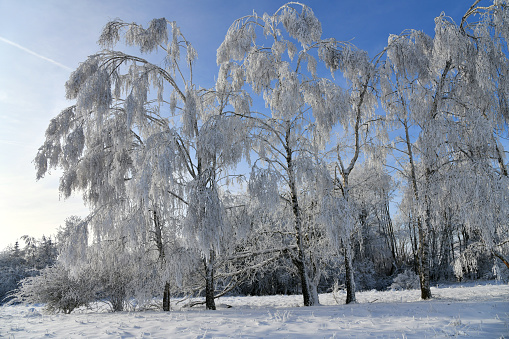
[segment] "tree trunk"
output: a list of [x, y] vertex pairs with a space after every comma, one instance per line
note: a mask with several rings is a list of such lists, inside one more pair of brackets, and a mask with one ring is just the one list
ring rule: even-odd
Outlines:
[[424, 300], [430, 299], [432, 297], [430, 289], [430, 276], [429, 253], [429, 246], [428, 237], [425, 231], [423, 231], [421, 226], [419, 231], [420, 235], [419, 246], [420, 259], [419, 264], [419, 272], [421, 291], [421, 298]]
[[412, 251], [413, 259], [413, 267], [414, 273], [418, 274], [419, 272], [419, 261], [418, 256], [419, 258], [418, 249], [417, 232], [415, 229], [415, 223], [412, 216], [411, 218], [409, 215], [409, 220], [410, 220], [408, 225], [409, 229], [410, 239]]
[[[430, 280], [430, 243], [429, 239], [431, 227], [431, 200], [429, 189], [425, 189], [423, 202], [425, 203], [425, 217], [424, 224], [418, 221], [419, 233], [419, 243], [420, 265], [419, 273], [421, 285], [421, 299], [426, 300], [431, 299]], [[426, 167], [425, 177], [426, 187], [429, 187], [431, 174], [431, 170]]]
[[205, 291], [206, 305], [206, 309], [211, 310], [216, 310], [215, 302], [214, 297], [215, 288], [214, 283], [214, 255], [211, 250], [209, 259], [204, 259], [205, 271], [206, 287]]
[[[365, 96], [368, 92], [369, 84], [371, 78], [369, 75], [365, 80], [360, 90], [358, 102], [356, 110], [357, 110], [354, 128], [354, 136], [355, 140], [354, 153], [347, 168], [344, 167], [341, 158], [339, 150], [339, 143], [337, 154], [339, 166], [341, 170], [341, 175], [343, 180], [342, 185], [343, 198], [350, 207], [349, 192], [350, 188], [349, 183], [349, 176], [354, 168], [359, 156], [361, 150], [360, 131], [362, 124], [362, 107], [364, 102]], [[345, 263], [347, 296], [346, 301], [347, 304], [356, 302], [354, 272], [352, 262], [352, 245], [351, 238], [354, 226], [351, 219], [354, 215], [346, 215], [347, 221], [347, 225], [344, 231], [347, 236], [347, 242], [343, 242]], [[351, 213], [349, 206], [346, 213], [350, 214]]]
[[[293, 261], [297, 268], [300, 278], [301, 282], [301, 286], [304, 302], [304, 306], [312, 306], [320, 304], [317, 297], [317, 293], [313, 293], [313, 287], [310, 281], [309, 268], [306, 262], [305, 249], [304, 247], [300, 211], [298, 204], [297, 196], [293, 196], [294, 191], [296, 195], [296, 190], [292, 189], [292, 198], [293, 210], [295, 218], [295, 225], [297, 236], [297, 258], [293, 259]], [[292, 184], [293, 188], [296, 187]]]
[[164, 288], [163, 299], [163, 311], [170, 311], [170, 283], [167, 281], [165, 284]]
[[[421, 216], [417, 216], [417, 222], [419, 238], [419, 246], [418, 251], [419, 255], [418, 262], [419, 274], [421, 290], [421, 299], [426, 300], [431, 298], [430, 283], [429, 245], [428, 232], [430, 228], [431, 218], [431, 211], [430, 211], [428, 202], [425, 198], [426, 205], [426, 219], [425, 217], [426, 229], [424, 229]], [[405, 130], [405, 134], [410, 167], [410, 177], [415, 200], [417, 204], [421, 198], [418, 190], [416, 173], [411, 143], [409, 135], [409, 128], [406, 120], [402, 121]], [[426, 171], [426, 179], [428, 183], [429, 170]]]
[[345, 281], [347, 291], [346, 304], [356, 303], [356, 298], [355, 291], [356, 287], [355, 284], [353, 268], [352, 263], [352, 253], [350, 244], [344, 244], [344, 255], [345, 261], [346, 279], [346, 283]]
[[390, 215], [389, 204], [387, 200], [385, 200], [380, 210], [379, 225], [382, 226], [384, 238], [392, 256], [393, 262], [394, 263], [398, 262], [398, 251], [397, 247], [396, 238], [394, 234], [394, 229], [392, 224], [392, 220]]
[[298, 200], [297, 191], [293, 166], [292, 151], [290, 148], [290, 128], [288, 127], [286, 134], [285, 145], [288, 176], [288, 184], [290, 189], [291, 197], [292, 209], [294, 216], [294, 223], [297, 245], [297, 258], [292, 259], [293, 263], [296, 265], [301, 282], [301, 286], [304, 302], [304, 306], [313, 306], [319, 304], [317, 293], [313, 293], [313, 287], [310, 281], [309, 270], [306, 260], [304, 238], [302, 227], [302, 218], [301, 211]]
[[[346, 275], [345, 279], [345, 283], [347, 291], [347, 295], [346, 302], [347, 304], [356, 302], [355, 289], [354, 271], [352, 261], [353, 260], [352, 253], [352, 246], [353, 222], [350, 218], [350, 215], [346, 215], [347, 221], [347, 225], [344, 231], [348, 235], [345, 237], [347, 241], [341, 240], [341, 242], [343, 249], [345, 264], [345, 271]], [[343, 197], [348, 205], [350, 204], [349, 195], [349, 172], [342, 171], [343, 183]]]
[[432, 296], [430, 288], [430, 273], [429, 250], [429, 236], [428, 232], [430, 224], [430, 212], [428, 207], [426, 210], [426, 216], [425, 225], [422, 225], [422, 222], [418, 221], [419, 235], [419, 252], [420, 256], [419, 267], [419, 272], [421, 291], [421, 299], [426, 300], [431, 299]]
[[112, 307], [114, 312], [123, 311], [124, 309], [124, 304], [125, 294], [124, 289], [122, 286], [121, 288], [115, 289], [112, 293], [111, 297], [111, 301]]
[[[308, 268], [306, 264], [302, 260], [298, 259], [294, 259], [293, 261], [297, 268], [300, 277], [302, 294], [303, 296], [304, 306], [313, 306], [318, 305], [317, 293], [314, 291], [308, 275]], [[313, 287], [316, 289], [316, 286]]]
[[[161, 263], [161, 270], [165, 262], [165, 255], [163, 242], [162, 231], [162, 224], [158, 214], [157, 214], [155, 206], [153, 212], [154, 227], [155, 229], [154, 234], [154, 238], [159, 254], [159, 259]], [[170, 311], [170, 284], [168, 280], [164, 285], [163, 296], [163, 311]]]

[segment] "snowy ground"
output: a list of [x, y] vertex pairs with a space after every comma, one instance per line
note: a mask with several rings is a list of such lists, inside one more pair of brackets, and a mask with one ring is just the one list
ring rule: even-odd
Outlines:
[[[71, 315], [57, 314], [45, 314], [41, 306], [20, 305], [0, 307], [0, 337], [13, 338], [304, 338], [424, 338], [445, 337], [494, 338], [509, 338], [509, 286], [492, 283], [432, 287], [434, 298], [429, 301], [419, 301], [419, 291], [357, 292], [358, 303], [352, 305], [338, 304], [332, 294], [319, 295], [322, 306], [312, 307], [302, 307], [301, 296], [241, 297], [226, 297], [218, 299], [216, 312], [193, 307], [167, 312], [152, 311], [111, 313], [94, 310], [79, 310]], [[345, 295], [339, 295], [342, 303]]]

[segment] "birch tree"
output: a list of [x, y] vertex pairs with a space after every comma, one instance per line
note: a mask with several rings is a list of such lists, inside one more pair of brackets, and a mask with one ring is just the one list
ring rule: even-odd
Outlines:
[[375, 122], [380, 118], [374, 113], [377, 105], [377, 100], [374, 90], [376, 83], [376, 68], [372, 61], [368, 59], [367, 53], [354, 47], [340, 49], [335, 52], [337, 67], [342, 72], [350, 87], [347, 92], [349, 97], [341, 116], [336, 127], [343, 131], [339, 135], [334, 154], [336, 158], [334, 162], [334, 189], [342, 201], [339, 210], [341, 214], [333, 232], [342, 249], [345, 262], [346, 276], [346, 286], [347, 292], [346, 303], [356, 303], [354, 271], [352, 263], [353, 258], [352, 247], [352, 239], [358, 214], [355, 210], [351, 195], [351, 189], [350, 176], [362, 157], [370, 138], [383, 138], [383, 130], [376, 127]]
[[[77, 102], [50, 121], [46, 134], [46, 139], [35, 160], [38, 180], [52, 168], [61, 168], [60, 192], [65, 197], [80, 190], [91, 211], [90, 222], [96, 237], [127, 237], [132, 240], [147, 243], [157, 250], [162, 268], [170, 260], [167, 240], [180, 236], [185, 245], [201, 253], [204, 263], [207, 303], [207, 309], [215, 309], [214, 301], [213, 264], [215, 256], [219, 254], [221, 241], [228, 239], [228, 232], [223, 221], [223, 206], [218, 191], [218, 181], [245, 155], [248, 144], [242, 133], [241, 119], [226, 117], [223, 111], [229, 99], [228, 93], [218, 93], [200, 88], [194, 82], [192, 68], [198, 54], [181, 32], [177, 24], [163, 18], [152, 20], [147, 29], [137, 24], [114, 20], [105, 26], [99, 40], [103, 50], [91, 56], [72, 73], [66, 84], [67, 99]], [[120, 41], [125, 45], [139, 48], [139, 55], [132, 55], [113, 49]], [[149, 57], [161, 56], [165, 58], [162, 66], [152, 62]], [[165, 299], [169, 290], [165, 282]]]
[[[346, 96], [340, 88], [332, 82], [318, 76], [317, 57], [322, 60], [325, 67], [335, 71], [337, 67], [334, 51], [345, 44], [332, 39], [326, 40], [321, 39], [321, 25], [310, 8], [299, 3], [289, 3], [279, 8], [273, 15], [266, 14], [259, 16], [255, 13], [238, 19], [231, 25], [223, 42], [217, 52], [217, 61], [221, 68], [216, 87], [240, 91], [249, 86], [254, 94], [262, 96], [269, 113], [257, 112], [235, 112], [251, 122], [257, 140], [255, 149], [260, 160], [256, 162], [251, 177], [250, 189], [256, 196], [264, 195], [266, 201], [273, 201], [274, 197], [283, 200], [292, 211], [292, 229], [293, 243], [296, 247], [288, 252], [300, 278], [305, 307], [318, 304], [317, 283], [320, 274], [315, 275], [313, 254], [310, 250], [311, 245], [308, 241], [308, 227], [304, 215], [301, 191], [309, 173], [324, 173], [313, 159], [313, 154], [324, 147], [331, 129], [347, 102]], [[262, 38], [256, 38], [260, 30]]]
[[[498, 162], [501, 169], [505, 167], [505, 159], [496, 135], [505, 133], [507, 92], [507, 15], [508, 9], [506, 1], [495, 1], [491, 6], [480, 7], [477, 0], [462, 18], [459, 25], [444, 15], [436, 18], [435, 36], [431, 38], [422, 32], [410, 30], [399, 35], [390, 37], [387, 49], [387, 61], [382, 68], [382, 73], [386, 74], [381, 85], [389, 118], [400, 123], [402, 135], [398, 140], [406, 147], [399, 149], [407, 158], [404, 172], [412, 191], [419, 236], [419, 258], [421, 293], [423, 299], [432, 298], [429, 286], [430, 274], [429, 232], [439, 228], [441, 221], [440, 197], [444, 196], [443, 191], [452, 196], [446, 201], [457, 202], [463, 200], [462, 208], [468, 206], [467, 201], [484, 208], [495, 208], [490, 212], [477, 210], [476, 215], [465, 213], [463, 223], [475, 226], [485, 240], [490, 239], [505, 225], [492, 221], [486, 223], [480, 220], [479, 215], [494, 217], [497, 208], [484, 196], [471, 200], [473, 195], [483, 193], [487, 185], [502, 193], [508, 189], [506, 185], [493, 180], [493, 163]], [[482, 183], [458, 168], [467, 168], [487, 180]], [[417, 138], [412, 138], [412, 133], [418, 133]], [[479, 172], [481, 166], [484, 170]]]

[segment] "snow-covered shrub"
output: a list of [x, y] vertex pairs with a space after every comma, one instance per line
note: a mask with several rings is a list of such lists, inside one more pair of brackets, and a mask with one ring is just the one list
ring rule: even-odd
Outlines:
[[67, 268], [57, 264], [42, 270], [40, 275], [23, 279], [19, 288], [13, 295], [14, 297], [13, 302], [34, 303], [44, 303], [47, 311], [52, 312], [63, 312], [67, 314], [71, 313], [76, 308], [82, 306], [87, 306], [95, 297], [95, 281], [92, 279], [93, 275], [85, 270], [81, 271], [77, 276], [72, 276]]
[[[123, 311], [127, 305], [127, 301], [133, 297], [135, 292], [139, 287], [140, 282], [146, 273], [141, 270], [145, 269], [136, 256], [137, 252], [130, 252], [125, 249], [122, 241], [103, 241], [98, 242], [87, 248], [87, 259], [91, 268], [94, 273], [96, 284], [96, 296], [98, 300], [109, 303], [112, 311]], [[153, 264], [146, 262], [144, 266], [152, 266]], [[87, 263], [81, 263], [82, 267], [86, 267]]]
[[360, 291], [365, 290], [371, 290], [377, 288], [377, 283], [376, 274], [373, 263], [367, 260], [364, 260], [355, 264], [355, 277], [356, 289]]
[[238, 285], [234, 292], [243, 295], [261, 296], [264, 295], [275, 295], [280, 294], [285, 295], [298, 294], [299, 290], [295, 287], [298, 286], [298, 276], [284, 267], [288, 264], [285, 258], [280, 258], [268, 264], [249, 275], [249, 277]]
[[469, 279], [483, 279], [488, 280], [497, 278], [497, 272], [493, 270], [493, 264], [499, 260], [495, 258], [482, 242], [473, 242], [457, 257], [453, 264], [454, 274], [458, 280]]
[[403, 290], [418, 289], [419, 287], [419, 277], [411, 270], [407, 270], [402, 273], [398, 274], [394, 279], [393, 282], [390, 287], [391, 290]]
[[113, 311], [123, 311], [125, 304], [127, 300], [127, 295], [126, 286], [131, 280], [129, 276], [122, 270], [116, 270], [112, 271], [105, 271], [101, 272], [99, 279], [101, 287], [99, 295], [101, 300], [106, 301], [110, 304]]
[[337, 305], [342, 303], [342, 299], [340, 295], [342, 290], [344, 289], [344, 285], [340, 285], [338, 279], [335, 279], [333, 284], [331, 293]]
[[499, 280], [505, 282], [505, 283], [509, 282], [509, 270], [504, 264], [500, 264], [497, 262], [495, 262], [492, 268], [493, 274], [496, 280]]

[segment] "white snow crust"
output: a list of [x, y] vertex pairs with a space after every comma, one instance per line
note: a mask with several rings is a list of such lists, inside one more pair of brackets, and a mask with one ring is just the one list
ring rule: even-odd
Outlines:
[[173, 311], [108, 312], [104, 305], [97, 305], [92, 309], [80, 309], [69, 315], [61, 314], [46, 314], [42, 305], [17, 305], [0, 307], [0, 337], [13, 338], [368, 338], [433, 338], [456, 337], [481, 338], [509, 338], [509, 285], [492, 282], [436, 286], [432, 288], [433, 300], [420, 301], [420, 290], [400, 291], [370, 291], [357, 293], [357, 304], [344, 305], [345, 294], [320, 294], [321, 306], [302, 307], [302, 296], [224, 297], [217, 300], [218, 311], [210, 311], [197, 307], [190, 308], [182, 307], [182, 303], [173, 306]]

